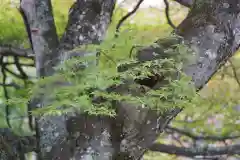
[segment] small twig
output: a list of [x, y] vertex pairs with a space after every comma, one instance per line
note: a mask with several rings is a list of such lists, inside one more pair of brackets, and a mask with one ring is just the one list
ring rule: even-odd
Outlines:
[[166, 0], [164, 0], [165, 6], [166, 6], [165, 10], [165, 14], [169, 25], [174, 29], [176, 29], [176, 27], [173, 23], [170, 18], [169, 11], [169, 2]]
[[134, 7], [132, 11], [129, 12], [119, 20], [119, 21], [116, 28], [115, 36], [117, 39], [119, 32], [119, 30], [123, 22], [137, 11], [141, 4], [144, 0], [139, 0], [135, 7]]
[[105, 52], [101, 51], [100, 53], [99, 51], [99, 56], [102, 54], [108, 59], [116, 65], [117, 65], [117, 64], [112, 57], [107, 55]]
[[138, 45], [133, 45], [130, 51], [129, 58], [131, 58], [133, 53], [133, 50], [139, 47], [139, 48], [144, 46]]
[[237, 74], [237, 71], [231, 60], [230, 59], [228, 60], [232, 69], [234, 77], [240, 88], [240, 81]]

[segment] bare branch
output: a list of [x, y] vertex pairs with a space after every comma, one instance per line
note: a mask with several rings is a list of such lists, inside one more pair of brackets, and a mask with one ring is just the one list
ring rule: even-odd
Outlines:
[[236, 67], [234, 65], [230, 59], [227, 61], [229, 62], [233, 72], [234, 77], [236, 81], [240, 88], [240, 79], [238, 78], [237, 71]]
[[14, 56], [14, 58], [15, 64], [22, 77], [25, 82], [26, 82], [26, 81], [28, 78], [28, 76], [23, 69], [20, 63], [19, 62], [19, 58], [16, 56]]
[[5, 83], [0, 83], [0, 86], [5, 87], [3, 86], [8, 87], [12, 87], [16, 89], [20, 89], [21, 87], [15, 83], [3, 84]]
[[165, 14], [169, 25], [174, 29], [176, 28], [176, 27], [173, 23], [170, 18], [169, 11], [169, 4], [168, 0], [164, 0], [165, 6], [166, 6], [165, 10]]
[[[10, 99], [7, 88], [5, 84], [6, 84], [7, 77], [6, 73], [5, 69], [6, 71], [6, 67], [4, 63], [4, 56], [1, 56], [0, 60], [1, 70], [2, 75], [3, 89], [4, 95], [7, 102], [8, 100]], [[6, 103], [5, 109], [6, 119], [7, 124], [9, 128], [11, 128], [10, 119], [9, 120], [10, 110], [9, 105], [10, 104]]]
[[169, 126], [167, 126], [166, 129], [167, 132], [173, 132], [181, 134], [191, 138], [195, 140], [204, 140], [219, 141], [224, 141], [230, 139], [235, 139], [240, 138], [240, 135], [236, 136], [204, 136], [194, 135], [193, 133], [185, 131], [186, 130], [183, 130]]
[[123, 22], [137, 11], [140, 6], [144, 0], [139, 0], [135, 7], [134, 7], [132, 11], [129, 12], [124, 16], [120, 19], [116, 27], [115, 37], [117, 37], [119, 33], [119, 30]]
[[[35, 67], [35, 62], [31, 63], [18, 63], [22, 66], [29, 67]], [[7, 62], [4, 64], [9, 65], [16, 65], [16, 63], [14, 62]]]
[[20, 75], [10, 70], [9, 68], [5, 67], [4, 66], [4, 71], [6, 71], [17, 78], [22, 79], [23, 79], [25, 78], [21, 76], [23, 75]]
[[227, 147], [203, 147], [193, 148], [179, 147], [172, 145], [159, 144], [155, 144], [149, 148], [151, 149], [149, 150], [153, 151], [166, 153], [170, 154], [174, 154], [180, 156], [190, 157], [203, 156], [211, 156], [211, 157], [219, 155], [231, 155], [240, 154], [240, 149], [239, 151], [240, 145], [240, 144], [225, 146]]
[[15, 56], [27, 58], [34, 59], [34, 55], [33, 55], [31, 50], [27, 49], [23, 49], [10, 46], [0, 46], [0, 55], [5, 56]]

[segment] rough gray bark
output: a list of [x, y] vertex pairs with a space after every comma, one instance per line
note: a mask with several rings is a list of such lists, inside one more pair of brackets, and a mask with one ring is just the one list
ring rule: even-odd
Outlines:
[[[67, 52], [77, 46], [84, 44], [99, 43], [103, 39], [110, 21], [115, 4], [115, 0], [110, 0], [104, 1], [100, 0], [76, 1], [71, 8], [69, 14], [69, 20], [67, 26], [66, 31], [61, 39], [60, 45], [58, 45], [58, 38], [57, 36], [52, 13], [52, 9], [50, 0], [39, 1], [31, 0], [22, 0], [21, 5], [22, 9], [27, 16], [30, 26], [31, 34], [36, 61], [36, 68], [39, 77], [54, 75], [53, 67], [65, 60], [65, 57], [68, 57]], [[39, 140], [40, 154], [44, 159], [68, 159], [73, 156], [74, 153], [70, 150], [71, 148], [68, 141], [68, 132], [65, 123], [67, 116], [50, 116], [37, 119], [37, 124]], [[42, 107], [47, 103], [46, 95], [42, 97], [38, 107]], [[107, 128], [107, 126], [99, 126], [99, 128]], [[101, 134], [96, 130], [95, 134]], [[97, 145], [100, 146], [99, 142]]]
[[[24, 153], [35, 151], [36, 147], [36, 141], [35, 137], [29, 136], [24, 137], [20, 137], [12, 132], [10, 129], [6, 128], [0, 130], [0, 136], [1, 134], [0, 141], [0, 159], [3, 160], [7, 160], [18, 159], [24, 156]], [[22, 160], [21, 158], [20, 160]]]
[[53, 56], [57, 56], [56, 51], [56, 50], [58, 46], [58, 38], [54, 21], [54, 17], [53, 17], [51, 1], [49, 0], [43, 0], [39, 1], [33, 0], [21, 0], [21, 2], [20, 6], [22, 10], [25, 14], [30, 28], [30, 33], [32, 40], [33, 44], [33, 52], [35, 53], [37, 76], [41, 77], [51, 75], [53, 74], [53, 68], [52, 64]]
[[[52, 10], [51, 0], [36, 1], [38, 0], [22, 0], [20, 6], [26, 17], [29, 24], [30, 29], [30, 33], [32, 40], [32, 45], [33, 51], [35, 55], [36, 66], [37, 76], [40, 77], [51, 76], [54, 72], [53, 67], [53, 56], [57, 56], [58, 39], [55, 25]], [[65, 122], [63, 117], [56, 117], [52, 116], [54, 117], [44, 119], [42, 118], [36, 119], [37, 125], [37, 134], [40, 138], [37, 144], [41, 149], [37, 152], [44, 152], [48, 151], [50, 147], [55, 145], [55, 143], [59, 143], [67, 134], [65, 127], [61, 124]], [[37, 103], [31, 103], [32, 108], [43, 107], [46, 100], [42, 97], [37, 100], [33, 100], [32, 102], [39, 102]], [[54, 129], [56, 130], [51, 132], [50, 129]], [[42, 135], [46, 134], [46, 136]], [[47, 129], [49, 130], [46, 132]]]
[[[116, 106], [117, 117], [112, 119], [107, 117], [97, 117], [81, 114], [74, 117], [56, 116], [40, 118], [38, 121], [38, 125], [40, 140], [41, 155], [46, 159], [62, 159], [66, 160], [73, 157], [80, 160], [99, 159], [97, 160], [124, 159], [140, 159], [143, 155], [145, 151], [149, 149], [166, 126], [181, 110], [180, 108], [172, 108], [159, 115], [153, 110], [144, 109], [122, 102], [114, 104]], [[184, 38], [183, 42], [189, 45], [195, 52], [195, 54], [190, 54], [188, 63], [185, 64], [184, 70], [187, 75], [191, 76], [196, 88], [201, 89], [218, 69], [228, 58], [232, 56], [239, 46], [239, 30], [240, 24], [239, 17], [239, 0], [196, 0], [196, 5], [191, 10], [188, 16], [177, 28], [176, 33], [180, 35]], [[39, 76], [48, 76], [53, 74], [52, 66], [57, 65], [60, 61], [64, 60], [65, 51], [68, 51], [79, 45], [93, 43], [100, 43], [104, 36], [111, 19], [112, 12], [115, 4], [115, 0], [88, 0], [84, 1], [80, 0], [75, 3], [70, 11], [69, 21], [65, 33], [58, 44], [55, 27], [53, 21], [51, 9], [50, 0], [22, 0], [22, 2], [31, 2], [32, 7], [28, 8], [22, 4], [24, 11], [31, 13], [28, 18], [32, 30], [31, 34], [34, 42], [33, 46], [37, 64], [37, 71]], [[151, 60], [157, 57], [149, 57], [154, 52], [158, 54], [160, 49], [150, 46], [140, 51], [139, 61]], [[138, 89], [128, 90], [128, 84], [117, 87], [111, 90], [123, 94], [129, 93], [134, 94], [140, 93]], [[46, 100], [42, 99], [42, 108]], [[58, 58], [53, 58], [53, 54]], [[47, 63], [52, 61], [54, 59], [53, 63]]]
[[[187, 17], [177, 28], [176, 33], [184, 38], [184, 43], [189, 45], [196, 53], [189, 55], [189, 59], [188, 63], [185, 63], [183, 71], [188, 75], [191, 76], [196, 88], [199, 90], [204, 86], [212, 76], [226, 61], [230, 57], [235, 53], [239, 46], [239, 27], [240, 23], [239, 18], [239, 5], [240, 1], [232, 1], [224, 0], [220, 2], [216, 0], [204, 1], [196, 0], [196, 6], [194, 6]], [[138, 57], [139, 57], [141, 61], [146, 58], [147, 60], [156, 59], [152, 54], [152, 58], [149, 54], [153, 53], [159, 53], [159, 48], [153, 47], [147, 47], [139, 53]], [[145, 150], [155, 141], [147, 141], [147, 140], [142, 143], [146, 145], [141, 150]], [[142, 125], [140, 128], [146, 132], [146, 126]], [[130, 146], [128, 151], [133, 152], [134, 147]], [[155, 137], [151, 136], [152, 140], [157, 138], [158, 134], [157, 133]], [[137, 154], [131, 153], [134, 157], [140, 157]], [[141, 147], [143, 145], [139, 144], [135, 146]], [[147, 136], [140, 138], [144, 139], [148, 137]], [[154, 125], [157, 126], [156, 120]], [[138, 133], [141, 134], [141, 129]], [[163, 55], [160, 53], [160, 57]], [[163, 124], [157, 124], [160, 126]], [[141, 154], [139, 151], [138, 154]]]

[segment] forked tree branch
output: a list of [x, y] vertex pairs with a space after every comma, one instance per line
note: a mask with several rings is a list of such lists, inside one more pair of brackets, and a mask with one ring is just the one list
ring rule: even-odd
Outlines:
[[[80, 45], [87, 44], [99, 44], [104, 39], [106, 32], [111, 20], [111, 18], [115, 4], [115, 0], [78, 0], [74, 3], [69, 12], [69, 20], [65, 31], [59, 43], [54, 22], [51, 3], [51, 0], [21, 0], [21, 8], [24, 12], [30, 29], [32, 40], [34, 53], [35, 53], [37, 73], [38, 77], [46, 76], [50, 76], [54, 74], [54, 67], [60, 63], [64, 58], [67, 51], [71, 50]], [[65, 115], [60, 116], [50, 116], [37, 119], [37, 129], [42, 129], [37, 131], [37, 135], [39, 139], [39, 145], [41, 150], [39, 155], [45, 157], [69, 159], [72, 155], [70, 152], [70, 148], [66, 142], [67, 133], [65, 123]], [[41, 107], [43, 106], [42, 102], [45, 101], [45, 97], [41, 97], [34, 106], [38, 105]], [[52, 149], [49, 153], [48, 149], [49, 145]]]
[[[117, 127], [111, 127], [115, 124], [115, 120], [104, 118], [85, 116], [80, 115], [80, 125], [77, 125], [81, 132], [84, 131], [88, 138], [84, 136], [79, 136], [82, 142], [79, 150], [91, 148], [93, 152], [98, 151], [98, 156], [105, 156], [106, 150], [110, 153], [121, 152], [119, 148], [121, 146], [129, 154], [125, 157], [132, 159], [139, 159], [152, 144], [170, 121], [182, 110], [178, 108], [172, 108], [165, 112], [160, 114], [148, 109], [144, 110], [139, 110], [132, 105], [121, 102], [115, 107], [123, 110], [123, 113], [127, 113], [127, 116], [118, 110], [117, 114], [123, 116], [125, 130], [135, 131], [126, 133], [123, 139], [119, 138], [122, 132], [116, 133], [115, 131]], [[196, 17], [187, 17], [179, 27], [177, 34], [183, 37], [185, 42], [195, 49], [197, 54], [190, 53], [189, 56], [193, 59], [189, 59], [188, 63], [184, 63], [184, 72], [191, 77], [195, 85], [196, 89], [200, 89], [211, 77], [222, 64], [225, 63], [226, 59], [233, 55], [240, 43], [236, 41], [239, 37], [233, 37], [227, 31], [232, 29], [225, 23], [231, 22], [232, 26], [237, 27], [238, 18], [233, 14], [224, 13], [229, 15], [222, 17], [214, 17], [216, 14], [209, 11], [214, 7], [214, 11], [218, 11], [218, 14], [222, 13], [222, 6], [213, 3], [207, 10], [209, 13], [205, 13], [206, 8], [199, 9], [199, 14], [208, 17], [212, 17], [207, 19], [208, 23], [204, 19], [199, 19], [198, 24], [201, 28], [196, 25], [193, 19], [200, 18], [195, 14], [191, 14]], [[70, 19], [65, 33], [62, 38], [60, 48], [64, 50], [70, 50], [75, 47], [82, 44], [99, 44], [104, 37], [107, 27], [110, 22], [114, 0], [105, 1], [99, 0], [89, 0], [85, 1], [79, 0], [75, 4], [70, 12], [72, 19]], [[61, 150], [55, 151], [55, 146], [70, 149], [65, 143], [58, 143], [58, 140], [65, 140], [64, 133], [65, 135], [64, 117], [51, 117], [47, 119], [44, 119], [39, 127], [41, 130], [41, 147], [46, 149], [43, 150], [49, 153], [49, 158], [53, 155], [64, 160], [66, 154], [71, 155], [70, 150], [68, 153]], [[48, 71], [50, 69], [43, 64], [49, 59], [44, 53], [52, 53], [56, 45], [51, 43], [50, 38], [56, 41], [55, 36], [43, 37], [45, 30], [41, 28], [36, 28], [32, 34], [36, 34], [36, 41], [41, 42], [40, 46], [33, 47], [38, 53], [36, 53], [37, 65], [37, 69], [40, 70], [39, 75], [50, 75], [54, 72]], [[216, 27], [208, 24], [220, 25], [224, 24], [220, 31], [223, 36], [226, 37], [227, 41], [218, 41], [214, 39], [215, 33], [212, 33], [211, 27]], [[140, 51], [147, 57], [153, 55], [153, 58], [156, 58], [156, 53], [163, 54], [154, 45], [146, 48]], [[103, 144], [115, 143], [111, 145], [117, 147], [113, 149], [107, 145], [102, 146], [100, 141], [109, 139], [109, 134], [113, 137], [117, 137], [112, 141]], [[127, 94], [131, 93], [128, 84], [124, 84], [117, 93]], [[44, 24], [46, 23], [41, 19], [53, 18], [47, 14], [35, 9], [41, 13], [40, 15], [48, 15], [45, 17], [40, 17], [33, 19]], [[87, 159], [88, 153], [84, 153], [84, 156], [77, 153], [79, 157], [78, 159]], [[47, 7], [49, 0], [41, 6]], [[36, 1], [43, 4], [46, 0]], [[140, 93], [137, 89], [132, 93]], [[106, 159], [112, 159], [110, 154]], [[45, 50], [46, 45], [51, 46]], [[51, 152], [46, 150], [51, 147]], [[102, 128], [106, 129], [104, 130], [103, 136]], [[214, 23], [210, 20], [215, 19]], [[191, 40], [194, 37], [196, 41]], [[71, 132], [74, 132], [74, 126]], [[85, 143], [90, 145], [84, 146]], [[41, 8], [45, 12], [45, 8]], [[95, 123], [95, 127], [91, 126]], [[51, 74], [44, 74], [47, 72]], [[69, 121], [70, 124], [75, 125]], [[54, 30], [51, 31], [55, 34]], [[210, 2], [216, 2], [212, 0]], [[239, 36], [237, 34], [233, 36]], [[50, 26], [50, 28], [55, 26]]]

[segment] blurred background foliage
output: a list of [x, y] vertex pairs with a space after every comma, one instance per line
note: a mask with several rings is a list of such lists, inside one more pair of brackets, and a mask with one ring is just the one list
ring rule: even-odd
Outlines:
[[[169, 126], [180, 129], [195, 135], [204, 136], [223, 136], [240, 135], [240, 107], [239, 103], [240, 87], [240, 57], [238, 53], [225, 65], [221, 68], [209, 82], [200, 92], [201, 96], [205, 98], [211, 104], [193, 105], [193, 107], [188, 107], [175, 118]], [[158, 38], [167, 36], [172, 31], [171, 27], [167, 24], [164, 11], [164, 5], [155, 6], [157, 7], [142, 7], [130, 18], [125, 22], [121, 29], [122, 34], [131, 30], [136, 30], [135, 35], [144, 40], [147, 42], [152, 42]], [[2, 0], [0, 4], [0, 45], [8, 44], [28, 48], [29, 46], [23, 21], [17, 9], [18, 5], [18, 1]], [[165, 133], [159, 138], [159, 142], [166, 144], [173, 144], [180, 147], [192, 147], [208, 145], [215, 146], [223, 146], [229, 144], [240, 143], [240, 139], [217, 141], [194, 139], [179, 132], [175, 132], [168, 128]], [[22, 135], [31, 134], [28, 125], [26, 115], [27, 110], [25, 105], [20, 103], [16, 106], [11, 106], [11, 123], [16, 133]], [[63, 34], [68, 18], [67, 13], [74, 0], [52, 0], [55, 19], [58, 35]], [[121, 17], [125, 15], [128, 11], [136, 2], [133, 0], [128, 0], [118, 4], [114, 13], [113, 22], [109, 28], [108, 37], [112, 37], [114, 33], [116, 25]], [[175, 25], [179, 24], [184, 18], [189, 10], [171, 1], [170, 10], [171, 18]], [[150, 160], [161, 159], [165, 160], [176, 159], [187, 159], [179, 156], [152, 152], [146, 154], [145, 159]], [[3, 128], [7, 127], [5, 115], [5, 99], [3, 90], [1, 86], [0, 93], [0, 127]], [[19, 97], [26, 96], [23, 91], [9, 88], [9, 96]], [[8, 83], [25, 84], [20, 80], [10, 74], [8, 74]], [[26, 72], [34, 79], [35, 73], [34, 74], [35, 68], [25, 67]], [[27, 64], [29, 60], [22, 59], [21, 61]], [[121, 52], [125, 53], [128, 49], [124, 48]], [[16, 72], [18, 72], [14, 66], [11, 68]]]

